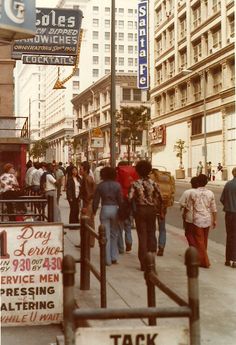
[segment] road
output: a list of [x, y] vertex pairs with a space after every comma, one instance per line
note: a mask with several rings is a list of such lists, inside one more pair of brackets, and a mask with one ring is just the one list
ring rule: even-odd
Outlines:
[[[214, 241], [221, 244], [225, 244], [225, 231], [224, 214], [222, 205], [220, 202], [220, 196], [224, 186], [216, 186], [208, 185], [207, 188], [213, 191], [215, 196], [218, 211], [217, 216], [217, 225], [215, 229], [210, 231], [209, 238]], [[174, 226], [178, 228], [182, 228], [182, 221], [179, 203], [178, 202], [182, 194], [186, 189], [190, 188], [190, 183], [180, 182], [176, 182], [176, 187], [175, 202], [173, 207], [169, 208], [167, 214], [166, 223]]]

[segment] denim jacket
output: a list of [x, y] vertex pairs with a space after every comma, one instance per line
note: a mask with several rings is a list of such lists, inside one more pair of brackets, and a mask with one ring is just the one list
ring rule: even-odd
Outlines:
[[108, 181], [104, 181], [97, 185], [93, 202], [93, 210], [95, 214], [96, 212], [101, 198], [102, 207], [104, 205], [115, 205], [120, 206], [122, 202], [122, 192], [120, 184], [118, 182], [111, 180], [106, 180]]

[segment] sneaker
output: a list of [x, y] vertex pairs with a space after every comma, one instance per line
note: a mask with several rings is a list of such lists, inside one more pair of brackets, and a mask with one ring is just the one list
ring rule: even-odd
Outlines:
[[228, 261], [225, 261], [225, 266], [231, 266], [231, 265], [230, 261], [226, 260]]
[[117, 264], [118, 263], [117, 260], [112, 260], [112, 264]]
[[234, 268], [236, 268], [236, 262], [235, 261], [233, 262], [232, 263], [231, 267]]
[[132, 245], [130, 244], [126, 244], [126, 252], [130, 252], [132, 249]]

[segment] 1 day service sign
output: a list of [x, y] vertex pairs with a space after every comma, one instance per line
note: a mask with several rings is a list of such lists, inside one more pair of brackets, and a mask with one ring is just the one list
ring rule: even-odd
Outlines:
[[77, 330], [76, 335], [76, 345], [144, 345], [189, 345], [189, 333], [186, 329], [179, 327], [159, 327], [128, 327], [120, 328], [116, 327], [111, 329], [112, 328], [81, 328]]
[[1, 252], [0, 266], [1, 274], [1, 322], [2, 326], [13, 326], [36, 325], [59, 323], [62, 321], [63, 305], [63, 291], [61, 267], [63, 255], [63, 229], [62, 224], [42, 225], [38, 225], [31, 223], [22, 225], [0, 225]]

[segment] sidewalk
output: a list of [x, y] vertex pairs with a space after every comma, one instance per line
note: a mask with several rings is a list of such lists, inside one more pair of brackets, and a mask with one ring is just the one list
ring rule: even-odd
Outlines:
[[[236, 315], [236, 273], [234, 269], [224, 266], [224, 246], [217, 244], [210, 240], [208, 249], [211, 265], [210, 269], [199, 269], [200, 310], [201, 330], [202, 345], [234, 345], [236, 337], [236, 329], [235, 325]], [[108, 307], [120, 308], [124, 307], [131, 308], [147, 306], [146, 294], [146, 287], [143, 273], [139, 269], [139, 264], [137, 254], [137, 238], [135, 228], [132, 232], [133, 238], [133, 248], [131, 253], [127, 253], [120, 255], [118, 264], [107, 267], [107, 301]], [[166, 285], [186, 300], [188, 299], [187, 294], [187, 283], [186, 268], [184, 264], [184, 255], [187, 248], [183, 230], [169, 225], [167, 227], [167, 245], [163, 257], [156, 257], [156, 266], [159, 277]], [[77, 304], [82, 308], [98, 308], [100, 303], [100, 294], [98, 281], [96, 281], [91, 273], [91, 289], [88, 291], [80, 291], [79, 286], [79, 263], [76, 267], [77, 271], [75, 292]], [[65, 254], [69, 254], [77, 258], [81, 255], [79, 251], [74, 245], [79, 243], [79, 231], [67, 230], [65, 237]], [[158, 319], [158, 325], [168, 325], [169, 326], [176, 325], [188, 327], [188, 319], [173, 319]], [[158, 307], [162, 307], [175, 306], [175, 304], [159, 290], [156, 288], [157, 303]], [[64, 195], [60, 200], [60, 205], [63, 221], [68, 223], [68, 207]], [[147, 320], [118, 320], [120, 325], [147, 325]], [[91, 255], [93, 263], [99, 265], [99, 248], [97, 243], [92, 250]], [[97, 326], [110, 326], [118, 324], [117, 320], [111, 321], [94, 321], [93, 324]], [[98, 217], [95, 222], [98, 226]]]

